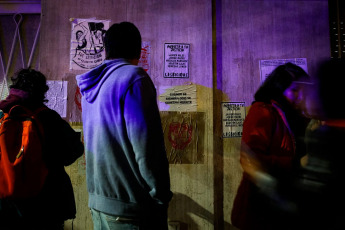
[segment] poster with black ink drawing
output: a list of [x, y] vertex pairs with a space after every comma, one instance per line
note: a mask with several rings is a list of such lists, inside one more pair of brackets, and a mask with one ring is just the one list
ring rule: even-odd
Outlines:
[[109, 27], [109, 20], [82, 19], [72, 19], [71, 45], [70, 54], [70, 70], [88, 70], [93, 68], [101, 64], [105, 60], [104, 39], [105, 33]]

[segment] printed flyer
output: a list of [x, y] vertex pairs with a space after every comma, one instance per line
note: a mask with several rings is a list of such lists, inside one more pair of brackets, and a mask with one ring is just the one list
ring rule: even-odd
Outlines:
[[70, 59], [70, 70], [88, 70], [93, 68], [101, 64], [105, 60], [104, 39], [105, 33], [109, 27], [109, 21], [98, 20], [90, 19], [73, 19], [72, 24], [71, 42]]
[[242, 136], [243, 124], [245, 117], [246, 113], [245, 104], [244, 102], [223, 102], [222, 105], [222, 111], [223, 133], [223, 138], [241, 137]]
[[164, 77], [167, 78], [189, 78], [189, 58], [190, 44], [176, 43], [165, 43], [164, 56], [164, 64], [165, 62], [164, 69]]
[[307, 59], [305, 58], [292, 58], [290, 59], [282, 59], [264, 60], [260, 60], [260, 74], [261, 82], [265, 82], [264, 81], [267, 77], [277, 66], [290, 62], [299, 66], [303, 69], [308, 73], [307, 64]]

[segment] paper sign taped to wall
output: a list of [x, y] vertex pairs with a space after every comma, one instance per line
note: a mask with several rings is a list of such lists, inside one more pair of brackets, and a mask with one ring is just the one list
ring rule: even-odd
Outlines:
[[245, 117], [246, 112], [245, 107], [245, 103], [243, 102], [223, 102], [222, 105], [222, 112], [223, 134], [223, 138], [240, 137], [242, 136], [243, 126], [243, 124]]
[[65, 118], [66, 117], [67, 109], [67, 81], [47, 81], [47, 85], [49, 86], [49, 89], [46, 94], [46, 99], [47, 97], [48, 101], [46, 104], [47, 107], [54, 110], [59, 113], [61, 117]]
[[180, 85], [182, 86], [166, 87], [163, 86], [159, 88], [159, 109], [162, 111], [197, 111], [196, 89], [196, 85]]
[[70, 69], [77, 70], [86, 70], [91, 69], [101, 64], [105, 60], [104, 39], [105, 33], [109, 27], [109, 20], [80, 19], [74, 19], [72, 22], [71, 43], [70, 56]]
[[299, 66], [307, 72], [308, 72], [307, 65], [307, 59], [305, 58], [294, 58], [290, 59], [282, 59], [264, 60], [260, 60], [260, 74], [261, 82], [264, 82], [267, 77], [277, 66], [290, 62]]
[[167, 78], [189, 78], [189, 58], [190, 44], [178, 43], [165, 43], [164, 52], [164, 77]]

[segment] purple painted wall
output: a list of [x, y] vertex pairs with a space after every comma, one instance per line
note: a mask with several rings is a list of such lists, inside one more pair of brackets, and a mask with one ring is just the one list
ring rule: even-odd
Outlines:
[[230, 101], [245, 101], [248, 105], [252, 100], [252, 95], [260, 84], [259, 61], [267, 59], [307, 58], [309, 73], [313, 76], [317, 62], [320, 58], [329, 57], [330, 53], [329, 27], [328, 20], [328, 0], [279, 0], [275, 1], [271, 0], [234, 0], [228, 1], [222, 0], [222, 67], [223, 72], [222, 81], [222, 90], [226, 94]]

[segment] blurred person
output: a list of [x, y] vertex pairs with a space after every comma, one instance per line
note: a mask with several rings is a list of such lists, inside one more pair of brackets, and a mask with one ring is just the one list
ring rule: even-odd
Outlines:
[[287, 215], [295, 216], [295, 205], [286, 201], [284, 197], [289, 197], [291, 181], [300, 166], [300, 158], [305, 155], [304, 135], [309, 120], [304, 113], [305, 108], [303, 90], [305, 84], [309, 82], [309, 75], [300, 67], [291, 63], [286, 63], [275, 68], [256, 92], [254, 96], [254, 100], [245, 119], [243, 126], [240, 161], [243, 171], [243, 175], [234, 202], [231, 219], [233, 225], [242, 230], [275, 230], [290, 229], [287, 221]]
[[326, 230], [336, 230], [345, 229], [345, 225], [343, 221], [345, 214], [344, 208], [345, 204], [345, 189], [341, 182], [345, 175], [344, 167], [345, 157], [345, 151], [343, 145], [345, 138], [345, 108], [343, 104], [345, 97], [344, 85], [345, 85], [345, 59], [330, 59], [322, 61], [316, 75], [315, 83], [310, 94], [309, 112], [314, 119], [308, 127], [306, 134], [307, 157], [306, 164], [298, 178], [296, 185], [296, 192], [298, 199], [294, 200], [298, 207], [299, 213], [299, 217], [300, 229]]
[[32, 111], [36, 111], [38, 108], [45, 107], [37, 116], [42, 125], [44, 133], [44, 145], [43, 158], [48, 169], [48, 173], [42, 191], [36, 196], [23, 199], [0, 199], [0, 229], [5, 230], [18, 230], [27, 229], [44, 230], [48, 229], [53, 230], [64, 230], [64, 221], [68, 219], [74, 219], [76, 214], [75, 200], [72, 185], [69, 177], [64, 167], [70, 165], [78, 159], [84, 153], [84, 148], [80, 137], [70, 126], [57, 112], [46, 107], [44, 103], [48, 101], [45, 97], [45, 93], [50, 89], [46, 83], [46, 77], [40, 72], [30, 68], [19, 70], [11, 79], [12, 83], [8, 97], [0, 102], [0, 106], [1, 112], [8, 113], [13, 106], [20, 105]]
[[87, 186], [89, 194], [89, 203], [95, 230], [104, 229], [153, 229], [168, 230], [167, 209], [172, 196], [170, 189], [169, 165], [166, 153], [162, 125], [156, 99], [156, 91], [152, 80], [142, 68], [137, 66], [141, 51], [141, 36], [139, 31], [133, 23], [127, 22], [120, 22], [112, 25], [106, 33], [105, 42], [106, 59], [104, 63], [88, 72], [77, 76], [77, 82], [82, 95], [82, 114], [86, 160]]

